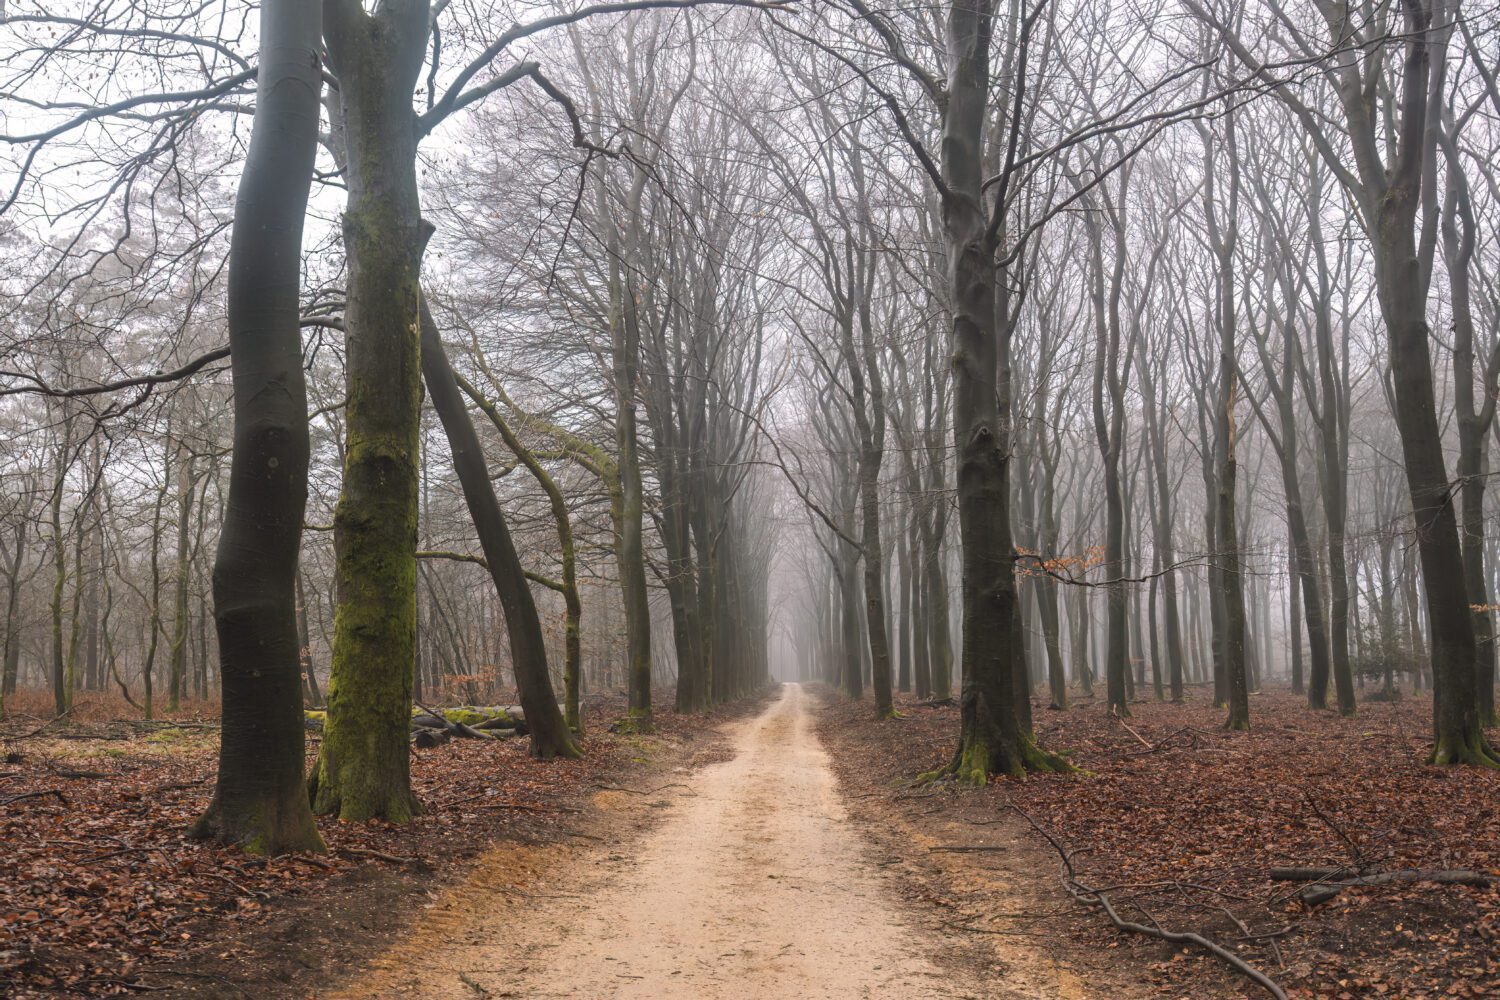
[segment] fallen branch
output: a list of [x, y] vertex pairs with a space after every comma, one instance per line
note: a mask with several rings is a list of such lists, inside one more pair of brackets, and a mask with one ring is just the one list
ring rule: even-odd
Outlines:
[[18, 736], [5, 738], [5, 742], [10, 743], [17, 742], [35, 737], [43, 733], [55, 723], [63, 719], [73, 710], [70, 708], [50, 719], [41, 726], [36, 729]]
[[142, 992], [166, 992], [172, 987], [162, 986], [152, 986], [144, 983], [128, 981], [121, 979], [104, 976], [94, 976], [84, 981], [93, 984], [104, 985]]
[[512, 802], [483, 803], [477, 808], [488, 809], [508, 809], [540, 813], [563, 813], [580, 814], [584, 810], [563, 806], [543, 806]]
[[460, 981], [473, 990], [478, 997], [484, 998], [493, 995], [485, 988], [466, 973], [460, 971], [459, 975]]
[[1153, 751], [1156, 748], [1118, 715], [1111, 716], [1117, 722], [1149, 751]]
[[221, 728], [221, 724], [216, 722], [179, 722], [168, 720], [115, 720], [123, 724], [140, 728], [155, 729], [179, 729], [216, 730]]
[[1058, 852], [1063, 864], [1064, 874], [1061, 880], [1066, 891], [1082, 905], [1101, 908], [1117, 930], [1143, 935], [1176, 944], [1191, 944], [1210, 952], [1234, 969], [1261, 986], [1277, 1000], [1287, 1000], [1285, 992], [1269, 977], [1214, 941], [1197, 933], [1172, 931], [1123, 919], [1115, 909], [1113, 903], [1105, 892], [1089, 888], [1078, 880], [1069, 852], [1029, 814], [1012, 803], [1011, 808], [1023, 817]]
[[69, 779], [79, 779], [98, 780], [115, 778], [119, 777], [117, 773], [80, 770], [54, 767], [48, 764], [48, 770], [57, 776]]
[[653, 795], [672, 787], [685, 788], [691, 788], [687, 784], [679, 782], [673, 782], [651, 789], [643, 790], [602, 783], [596, 783], [592, 786], [603, 790], [614, 791], [638, 795]]
[[1177, 738], [1185, 734], [1191, 737], [1191, 742], [1182, 744], [1184, 748], [1189, 746], [1196, 749], [1200, 744], [1199, 731], [1191, 727], [1183, 727], [1169, 734], [1144, 750], [1131, 752], [1123, 755], [1131, 758], [1144, 756], [1167, 749], [1175, 749], [1171, 742]]
[[351, 847], [338, 847], [337, 851], [343, 854], [373, 858], [395, 864], [421, 864], [425, 863], [422, 858], [397, 856], [370, 849]]
[[70, 804], [60, 790], [48, 789], [17, 794], [0, 800], [0, 805], [7, 805], [21, 800], [51, 795], [56, 797], [65, 807]]
[[215, 872], [205, 872], [208, 877], [217, 879], [229, 885], [241, 894], [266, 901], [270, 897], [269, 893], [245, 887], [226, 876]]

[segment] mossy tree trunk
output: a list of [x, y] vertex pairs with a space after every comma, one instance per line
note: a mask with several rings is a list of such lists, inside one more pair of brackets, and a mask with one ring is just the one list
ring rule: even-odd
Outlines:
[[374, 818], [403, 823], [419, 810], [410, 788], [408, 735], [416, 640], [416, 552], [421, 381], [419, 342], [420, 266], [423, 248], [415, 165], [417, 137], [411, 99], [424, 54], [430, 15], [426, 0], [387, 0], [368, 14], [357, 0], [328, 0], [325, 31], [329, 62], [339, 82], [344, 166], [348, 189], [342, 229], [348, 266], [345, 319], [347, 391], [343, 488], [333, 517], [338, 592], [324, 739], [311, 783], [315, 811], [358, 822]]
[[192, 833], [266, 855], [323, 848], [305, 792], [303, 723], [295, 581], [307, 490], [309, 440], [299, 321], [302, 229], [316, 152], [320, 91], [320, 6], [292, 0], [265, 0], [261, 8], [259, 83], [251, 143], [237, 199], [229, 262], [228, 307], [234, 402], [234, 436], [229, 489], [213, 574], [215, 621], [219, 639], [223, 709], [219, 766], [213, 798]]

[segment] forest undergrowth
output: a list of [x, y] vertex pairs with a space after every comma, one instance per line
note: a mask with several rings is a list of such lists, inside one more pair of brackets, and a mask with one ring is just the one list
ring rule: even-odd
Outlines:
[[[194, 706], [159, 724], [138, 723], [123, 701], [83, 694], [69, 717], [50, 724], [49, 703], [37, 692], [21, 692], [0, 732], [0, 997], [154, 995], [269, 996], [274, 986], [320, 980], [358, 962], [421, 910], [431, 891], [462, 875], [466, 862], [498, 840], [543, 845], [579, 837], [592, 790], [675, 761], [693, 747], [699, 763], [710, 734], [727, 713], [689, 717], [662, 712], [656, 736], [619, 736], [605, 731], [610, 720], [626, 711], [623, 694], [591, 697], [585, 760], [541, 762], [529, 757], [525, 738], [494, 742], [464, 739], [412, 753], [412, 784], [426, 811], [408, 825], [354, 824], [319, 818], [327, 854], [285, 856], [267, 861], [187, 839], [187, 830], [211, 795], [219, 736], [208, 706]], [[318, 753], [317, 733], [309, 732], [308, 760]]]
[[[1442, 884], [1419, 879], [1344, 888], [1324, 902], [1304, 902], [1303, 894], [1366, 874], [1461, 871], [1500, 878], [1500, 773], [1425, 765], [1432, 707], [1426, 697], [1362, 703], [1356, 718], [1310, 712], [1290, 690], [1253, 695], [1251, 731], [1229, 733], [1204, 688], [1193, 688], [1183, 706], [1139, 701], [1125, 721], [1109, 717], [1102, 702], [1080, 701], [1065, 713], [1036, 708], [1038, 737], [1050, 749], [1067, 751], [1084, 773], [995, 781], [981, 791], [910, 789], [907, 781], [951, 757], [959, 709], [904, 701], [900, 721], [875, 723], [869, 706], [830, 695], [820, 728], [851, 797], [878, 800], [918, 831], [934, 834], [933, 851], [968, 851], [978, 859], [1004, 828], [1034, 841], [1041, 864], [1034, 873], [1055, 895], [1055, 904], [1030, 916], [1022, 932], [966, 925], [977, 933], [1028, 934], [1070, 945], [1076, 958], [1105, 948], [1135, 965], [1169, 997], [1266, 996], [1266, 992], [1203, 950], [1116, 931], [1100, 908], [1077, 903], [1063, 890], [1061, 855], [1028, 825], [1027, 817], [1069, 854], [1077, 884], [1104, 890], [1123, 919], [1170, 931], [1204, 934], [1271, 978], [1291, 997], [1475, 997], [1500, 995], [1500, 888]], [[1321, 884], [1273, 877], [1273, 869], [1333, 869]], [[938, 832], [958, 816], [965, 844]], [[998, 897], [982, 905], [997, 914], [1014, 906]], [[922, 796], [951, 798], [937, 807]]]

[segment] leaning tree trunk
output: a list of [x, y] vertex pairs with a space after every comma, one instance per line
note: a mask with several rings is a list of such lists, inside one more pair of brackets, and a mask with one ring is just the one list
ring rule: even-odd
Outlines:
[[416, 647], [416, 558], [421, 380], [419, 345], [420, 216], [415, 163], [417, 136], [410, 102], [429, 33], [426, 2], [385, 2], [367, 14], [359, 3], [325, 2], [327, 54], [339, 83], [343, 165], [349, 191], [342, 224], [347, 263], [345, 451], [342, 492], [333, 514], [338, 596], [323, 742], [310, 785], [315, 811], [357, 823], [378, 817], [399, 824], [420, 811], [410, 786], [408, 734]]
[[[554, 480], [515, 434], [498, 409], [447, 364], [446, 369], [459, 389], [484, 412], [501, 436], [507, 447], [528, 470], [547, 495], [558, 536], [561, 581], [547, 583], [564, 597], [564, 701], [563, 716], [569, 730], [581, 737], [583, 725], [580, 706], [580, 692], [582, 681], [581, 652], [581, 629], [582, 607], [576, 576], [576, 548], [565, 496]], [[442, 346], [424, 299], [422, 310], [423, 362], [429, 389], [437, 405], [437, 392], [432, 387], [433, 373], [428, 373], [428, 348], [429, 326], [436, 349], [442, 351]], [[487, 489], [493, 498], [493, 489], [486, 478], [483, 489]], [[497, 508], [496, 515], [509, 535], [502, 515]], [[550, 695], [550, 676], [543, 675]], [[518, 574], [522, 572], [518, 558], [514, 567]]]
[[439, 332], [424, 299], [420, 308], [422, 365], [427, 388], [446, 434], [454, 464], [493, 581], [504, 611], [517, 691], [530, 732], [532, 754], [541, 759], [582, 757], [558, 705], [548, 670], [544, 637], [537, 610], [509, 531], [493, 489], [480, 442], [442, 344]]
[[299, 322], [302, 229], [316, 153], [320, 91], [320, 6], [291, 0], [264, 0], [261, 9], [261, 54], [252, 138], [237, 199], [229, 262], [228, 307], [233, 386], [234, 435], [229, 488], [213, 576], [223, 707], [219, 768], [213, 798], [192, 829], [195, 836], [241, 845], [247, 852], [272, 856], [292, 851], [323, 849], [304, 786], [304, 730], [294, 589], [307, 489], [309, 441]]

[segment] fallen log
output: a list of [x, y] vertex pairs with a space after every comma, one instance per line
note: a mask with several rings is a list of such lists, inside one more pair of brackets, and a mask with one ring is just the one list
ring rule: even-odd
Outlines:
[[442, 714], [418, 703], [419, 708], [429, 716], [442, 721], [445, 729], [452, 734], [477, 739], [494, 739], [493, 734], [482, 732], [462, 723], [449, 721]]
[[418, 728], [414, 734], [413, 745], [419, 749], [430, 749], [451, 742], [452, 735], [445, 730], [425, 728]]
[[1297, 893], [1297, 897], [1308, 906], [1315, 906], [1333, 899], [1346, 889], [1353, 887], [1425, 882], [1441, 885], [1458, 885], [1476, 887], [1489, 887], [1500, 884], [1500, 879], [1470, 870], [1441, 870], [1411, 869], [1346, 876], [1350, 869], [1306, 868], [1279, 868], [1271, 870], [1271, 878], [1286, 881], [1304, 881], [1318, 883], [1304, 888]]
[[1340, 866], [1338, 867], [1279, 867], [1270, 869], [1268, 874], [1271, 879], [1281, 881], [1317, 881], [1333, 878], [1343, 878], [1352, 875], [1366, 874], [1368, 870], [1354, 866]]

